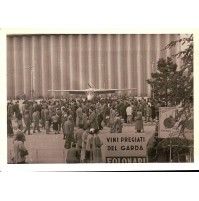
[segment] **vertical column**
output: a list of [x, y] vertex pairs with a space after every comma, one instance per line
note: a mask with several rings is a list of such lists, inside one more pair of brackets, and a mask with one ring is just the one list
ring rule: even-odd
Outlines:
[[[127, 88], [132, 88], [132, 71], [131, 56], [131, 35], [128, 34], [127, 37]], [[130, 94], [131, 92], [129, 91], [128, 93]]]
[[146, 34], [142, 34], [141, 37], [141, 96], [147, 96], [147, 88], [146, 84], [147, 85], [146, 81], [147, 77], [147, 62], [146, 55], [147, 53], [146, 48], [147, 40], [146, 42], [147, 38], [146, 40]]
[[[60, 59], [59, 61], [60, 49], [59, 36], [55, 35], [53, 35], [52, 38], [52, 46], [51, 53], [52, 63], [53, 79], [54, 88], [59, 89], [61, 89], [60, 78], [61, 80], [60, 71]], [[59, 92], [55, 94], [57, 95], [56, 96], [60, 97], [60, 92]]]
[[88, 35], [81, 35], [81, 59], [80, 57], [81, 61], [80, 60], [81, 64], [81, 70], [82, 68], [81, 76], [82, 82], [80, 87], [82, 88], [80, 89], [86, 89], [88, 87], [87, 83], [89, 82], [88, 79], [89, 76], [88, 73], [89, 68], [88, 63]]
[[42, 72], [43, 72], [42, 76], [43, 94], [45, 96], [52, 94], [50, 95], [54, 94], [47, 91], [49, 90], [52, 90], [51, 74], [51, 63], [50, 56], [51, 58], [50, 51], [50, 36], [45, 36], [44, 34], [41, 39], [41, 51], [42, 59], [41, 57]]
[[44, 57], [45, 59], [44, 44], [44, 36], [41, 36], [41, 80], [42, 92], [41, 92], [44, 97], [45, 91], [45, 80], [44, 76], [45, 70], [45, 61]]
[[[59, 75], [60, 81], [60, 89], [63, 90], [64, 83], [64, 79], [63, 74], [64, 76], [64, 71], [63, 56], [64, 49], [63, 44], [63, 35], [60, 35], [58, 40], [59, 42], [59, 53], [58, 58], [60, 70], [60, 77]], [[64, 94], [64, 92], [59, 93], [61, 94], [62, 97]]]
[[35, 41], [35, 36], [32, 36], [31, 44], [32, 44], [31, 46], [32, 50], [31, 48], [32, 58], [32, 63], [31, 61], [32, 65], [31, 64], [32, 68], [32, 69], [30, 68], [31, 85], [31, 86], [30, 90], [32, 95], [34, 96], [35, 94], [35, 53], [34, 48], [35, 50], [35, 44], [34, 39]]
[[131, 65], [132, 71], [130, 72], [132, 72], [131, 76], [132, 82], [132, 87], [136, 88], [137, 89], [133, 91], [132, 94], [134, 96], [138, 96], [138, 84], [137, 79], [138, 81], [137, 72], [138, 69], [137, 64], [137, 48], [136, 35], [131, 35], [131, 48], [132, 46], [130, 54], [131, 61]]
[[63, 62], [65, 65], [64, 76], [63, 74], [64, 78], [64, 89], [71, 89], [70, 82], [71, 78], [70, 77], [70, 53], [71, 55], [70, 51], [71, 53], [70, 44], [70, 35], [64, 35], [64, 43], [65, 51], [63, 52], [64, 56], [63, 58]]
[[15, 89], [14, 78], [14, 61], [13, 63], [14, 59], [14, 52], [13, 41], [13, 37], [7, 36], [7, 97], [9, 98], [13, 98]]
[[117, 47], [116, 46], [117, 50], [117, 54], [116, 56], [117, 62], [117, 84], [119, 85], [117, 85], [120, 90], [122, 88], [121, 84], [122, 85], [121, 79], [122, 79], [121, 64], [121, 36], [120, 34], [116, 36], [118, 37], [116, 38], [117, 42], [116, 41]]
[[33, 36], [32, 39], [32, 58], [33, 74], [33, 85], [34, 93], [34, 97], [39, 97], [37, 96], [41, 95], [41, 83], [40, 85], [41, 77], [40, 79], [41, 71], [40, 73], [41, 67], [41, 51], [40, 44], [41, 46], [40, 40], [40, 36]]
[[160, 48], [161, 50], [160, 45], [160, 35], [158, 34], [156, 35], [155, 36], [155, 41], [156, 55], [155, 54], [156, 61], [156, 65], [157, 63], [160, 58]]
[[23, 85], [23, 79], [22, 62], [22, 41], [21, 37], [14, 37], [14, 71], [15, 87], [15, 96], [20, 95], [22, 95]]
[[117, 50], [118, 43], [117, 45], [117, 35], [112, 34], [111, 37], [111, 63], [110, 74], [111, 84], [111, 88], [119, 88], [118, 83], [117, 77], [118, 73], [118, 66], [117, 61], [118, 63], [117, 54], [118, 56], [117, 52], [118, 48]]
[[82, 36], [80, 33], [78, 36], [78, 45], [79, 43], [78, 48], [78, 55], [79, 59], [78, 60], [79, 72], [78, 87], [79, 89], [83, 89], [83, 67], [82, 62], [83, 64], [82, 55], [83, 50], [82, 43]]
[[98, 52], [97, 50], [98, 54], [97, 56], [98, 64], [98, 75], [99, 79], [98, 80], [98, 84], [99, 88], [103, 88], [103, 82], [105, 81], [102, 73], [103, 72], [102, 67], [103, 69], [102, 57], [102, 53], [101, 55], [102, 50], [102, 46], [101, 48], [102, 44], [101, 36], [102, 35], [98, 34], [97, 40]]
[[107, 35], [107, 61], [108, 59], [107, 64], [107, 72], [108, 86], [106, 87], [111, 88], [111, 81], [112, 83], [111, 78], [111, 35], [109, 35], [111, 34]]
[[[147, 79], [150, 79], [151, 77], [151, 67], [152, 63], [151, 58], [151, 42], [150, 38], [151, 39], [149, 34], [147, 34], [146, 37], [146, 73]], [[151, 89], [150, 85], [146, 83], [147, 87], [147, 96], [150, 97], [151, 95]]]
[[89, 79], [88, 80], [90, 85], [92, 86], [93, 84], [92, 67], [92, 63], [91, 52], [92, 51], [91, 44], [91, 35], [89, 35], [88, 38], [88, 70], [89, 74], [88, 72], [89, 76]]
[[141, 45], [140, 35], [136, 35], [136, 39], [137, 45], [136, 43], [137, 53], [137, 64], [136, 62], [137, 66], [137, 95], [140, 96], [141, 96], [141, 50], [140, 43]]
[[23, 62], [24, 76], [23, 74], [24, 78], [24, 92], [26, 96], [30, 96], [31, 94], [30, 95], [31, 85], [31, 73], [29, 68], [32, 64], [31, 57], [31, 37], [25, 36], [23, 38]]
[[106, 89], [108, 84], [108, 77], [107, 73], [108, 65], [107, 66], [108, 60], [108, 55], [107, 51], [108, 47], [107, 41], [108, 43], [107, 34], [103, 34], [102, 37], [102, 44], [101, 48], [102, 56], [102, 69], [103, 75], [102, 75], [103, 77], [102, 88]]
[[[121, 78], [120, 76], [121, 82], [121, 88], [124, 89], [122, 88], [127, 88], [127, 81], [128, 83], [127, 76], [127, 48], [126, 43], [127, 35], [125, 34], [120, 34], [120, 66]], [[128, 93], [128, 91], [123, 91], [124, 94]]]

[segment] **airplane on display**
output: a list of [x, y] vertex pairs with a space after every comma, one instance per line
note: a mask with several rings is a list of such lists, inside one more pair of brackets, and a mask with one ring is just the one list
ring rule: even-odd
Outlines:
[[91, 87], [90, 84], [88, 84], [89, 88], [84, 90], [47, 90], [50, 92], [69, 92], [71, 94], [86, 94], [87, 98], [88, 101], [92, 101], [96, 96], [98, 94], [102, 94], [115, 93], [117, 91], [121, 91], [136, 90], [136, 88], [122, 89], [96, 89]]

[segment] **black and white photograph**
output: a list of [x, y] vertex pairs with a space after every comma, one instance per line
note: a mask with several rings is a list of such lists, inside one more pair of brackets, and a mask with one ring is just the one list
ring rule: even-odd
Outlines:
[[124, 163], [169, 163], [194, 163], [194, 120], [193, 71], [194, 33], [117, 33], [22, 33], [10, 33], [6, 35], [7, 83], [7, 164], [75, 164]]

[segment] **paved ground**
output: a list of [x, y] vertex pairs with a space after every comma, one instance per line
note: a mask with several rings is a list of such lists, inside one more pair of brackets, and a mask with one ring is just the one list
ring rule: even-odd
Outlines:
[[[51, 134], [47, 134], [44, 132], [46, 131], [41, 129], [41, 133], [35, 133], [32, 135], [26, 135], [26, 140], [25, 145], [29, 151], [29, 155], [27, 157], [26, 162], [29, 163], [65, 163], [65, 161], [66, 155], [64, 146], [63, 133], [59, 134], [54, 134], [54, 132], [51, 132]], [[151, 137], [154, 132], [155, 128], [155, 124], [151, 125], [152, 124], [146, 123], [144, 127], [146, 138], [146, 142]], [[8, 138], [8, 163], [12, 163], [11, 159], [13, 155], [13, 138]], [[135, 134], [135, 130], [134, 125], [130, 124], [124, 124], [123, 131], [123, 133]], [[106, 127], [104, 127], [104, 129], [100, 131], [100, 137], [103, 142], [104, 140], [104, 136], [105, 138], [106, 134], [110, 133], [110, 128]], [[102, 151], [103, 161], [104, 159], [104, 150], [102, 145]]]

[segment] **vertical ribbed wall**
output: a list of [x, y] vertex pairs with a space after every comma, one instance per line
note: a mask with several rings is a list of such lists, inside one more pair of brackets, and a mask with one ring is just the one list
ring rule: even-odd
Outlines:
[[[87, 88], [87, 83], [96, 88], [137, 88], [137, 90], [130, 93], [135, 96], [150, 96], [150, 86], [146, 84], [146, 79], [150, 78], [152, 70], [152, 64], [154, 61], [154, 70], [156, 70], [156, 62], [161, 58], [165, 58], [179, 51], [181, 47], [177, 46], [171, 50], [161, 51], [170, 41], [178, 39], [180, 35], [174, 34], [135, 34], [137, 35], [129, 34], [69, 34], [65, 35], [28, 35], [24, 36], [20, 35], [7, 37], [7, 89], [8, 97], [14, 98], [15, 96], [25, 94], [30, 97], [31, 79], [30, 71], [27, 66], [33, 66], [33, 82], [34, 96], [44, 95], [45, 96], [55, 94], [48, 92], [48, 89], [83, 89]], [[175, 61], [180, 66], [179, 59]], [[66, 93], [63, 92], [56, 95], [63, 95]]]

